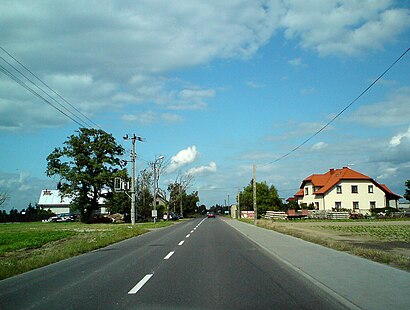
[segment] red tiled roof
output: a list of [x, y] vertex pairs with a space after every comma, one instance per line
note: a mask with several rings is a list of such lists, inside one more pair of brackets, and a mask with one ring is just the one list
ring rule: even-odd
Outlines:
[[399, 199], [403, 197], [399, 195], [398, 195], [393, 192], [384, 184], [379, 184], [381, 188], [385, 191], [385, 193], [393, 198]]
[[387, 194], [393, 196], [393, 198], [400, 198], [402, 197], [394, 193], [385, 185], [380, 184], [368, 176], [351, 169], [347, 167], [344, 167], [340, 169], [330, 169], [327, 173], [323, 174], [313, 174], [303, 180], [299, 191], [295, 195], [295, 197], [299, 196], [303, 196], [303, 188], [307, 182], [311, 182], [314, 187], [320, 187], [312, 194], [325, 194], [330, 190], [342, 180], [366, 180], [370, 181], [374, 184], [380, 188]]
[[297, 197], [301, 196], [302, 198], [304, 195], [303, 189], [301, 189], [293, 196]]

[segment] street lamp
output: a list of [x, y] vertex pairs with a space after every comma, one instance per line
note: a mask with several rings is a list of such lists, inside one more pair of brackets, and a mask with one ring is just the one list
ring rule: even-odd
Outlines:
[[154, 199], [153, 211], [154, 223], [156, 222], [157, 214], [156, 206], [157, 186], [157, 175], [156, 166], [157, 162], [162, 161], [164, 158], [165, 157], [161, 155], [156, 159], [155, 160], [153, 164], [154, 184], [154, 190], [153, 201]]

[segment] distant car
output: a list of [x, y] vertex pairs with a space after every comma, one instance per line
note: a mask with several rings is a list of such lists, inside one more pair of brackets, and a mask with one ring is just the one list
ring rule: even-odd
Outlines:
[[208, 212], [207, 215], [208, 218], [215, 218], [215, 214], [212, 212]]
[[75, 220], [75, 216], [69, 213], [61, 213], [63, 214], [58, 214], [54, 216], [49, 218], [47, 221], [50, 222], [74, 222]]
[[169, 218], [170, 220], [174, 220], [175, 221], [180, 219], [180, 217], [177, 213], [171, 212], [170, 211]]

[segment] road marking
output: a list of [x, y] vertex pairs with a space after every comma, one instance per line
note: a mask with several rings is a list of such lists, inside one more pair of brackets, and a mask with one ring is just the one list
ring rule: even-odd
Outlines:
[[189, 238], [190, 236], [190, 234], [186, 235], [186, 238]]
[[177, 245], [182, 246], [183, 245], [185, 241], [183, 240], [184, 241], [179, 241], [181, 242]]
[[190, 233], [193, 233], [194, 231], [195, 230], [191, 230]]
[[167, 254], [164, 258], [164, 260], [168, 260], [174, 253], [174, 251], [171, 251], [171, 252]]
[[136, 294], [145, 284], [153, 275], [154, 274], [147, 274], [144, 278], [137, 283], [128, 293], [129, 294]]

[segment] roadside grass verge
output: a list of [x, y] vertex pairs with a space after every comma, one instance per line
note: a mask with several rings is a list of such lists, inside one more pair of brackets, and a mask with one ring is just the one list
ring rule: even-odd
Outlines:
[[138, 224], [133, 226], [129, 224], [97, 224], [67, 223], [24, 223], [0, 224], [0, 279], [4, 279], [31, 270], [97, 249], [119, 241], [143, 234], [153, 229], [169, 226], [174, 222], [159, 222], [155, 224], [151, 223]]
[[[368, 259], [393, 266], [405, 270], [410, 271], [410, 257], [389, 252], [378, 249], [365, 248], [359, 245], [354, 245], [350, 243], [329, 238], [318, 236], [311, 233], [295, 229], [291, 225], [292, 222], [286, 221], [279, 221], [283, 224], [290, 224], [288, 225], [275, 225], [275, 221], [261, 220], [257, 220], [257, 226], [258, 226], [296, 237], [307, 241], [337, 250], [342, 251]], [[357, 236], [361, 235], [376, 238], [380, 240], [405, 242], [409, 243], [410, 225], [398, 226], [386, 226], [382, 225], [373, 227], [365, 226], [319, 226], [318, 229], [328, 229], [337, 231], [341, 234], [346, 233], [353, 234]], [[254, 220], [240, 220], [253, 225]]]

